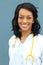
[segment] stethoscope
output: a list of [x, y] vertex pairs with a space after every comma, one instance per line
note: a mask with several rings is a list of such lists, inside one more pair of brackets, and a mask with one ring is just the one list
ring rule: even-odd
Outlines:
[[32, 42], [32, 46], [29, 54], [25, 57], [26, 62], [27, 64], [27, 60], [29, 59], [30, 56], [32, 59], [32, 65], [33, 65], [34, 59], [34, 57], [32, 53], [34, 45], [34, 37], [33, 35]]
[[[35, 59], [32, 53], [34, 45], [34, 35], [32, 38], [32, 46], [30, 52], [25, 58], [26, 63], [27, 65], [27, 61], [29, 58], [30, 56], [32, 59], [32, 65], [33, 65], [34, 59]], [[15, 37], [14, 44], [16, 44], [17, 37], [16, 39]], [[40, 60], [41, 60], [41, 59], [40, 58]], [[42, 62], [41, 61], [41, 63], [42, 63]], [[40, 65], [41, 65], [41, 64], [40, 63]]]
[[[33, 35], [32, 42], [32, 46], [30, 51], [30, 55], [29, 53], [25, 58], [27, 64], [27, 61], [31, 55], [32, 61], [33, 62], [34, 61], [34, 57], [32, 53], [32, 52], [34, 45], [34, 37]], [[16, 40], [19, 38], [15, 38], [14, 43], [16, 46]], [[33, 65], [33, 63], [31, 64]]]
[[[34, 45], [34, 37], [33, 35], [32, 42], [32, 46], [30, 51], [30, 55], [29, 53], [25, 58], [26, 62], [27, 65], [27, 61], [29, 58], [30, 56], [32, 59], [32, 65], [33, 65], [33, 63], [35, 59], [32, 53]], [[41, 61], [40, 65], [41, 65], [42, 61], [42, 60], [39, 56], [40, 61]]]

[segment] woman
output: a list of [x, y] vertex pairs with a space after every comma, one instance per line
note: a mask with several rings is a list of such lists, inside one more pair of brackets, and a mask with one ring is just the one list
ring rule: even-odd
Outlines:
[[14, 34], [9, 40], [9, 65], [43, 65], [43, 37], [40, 33], [40, 27], [41, 27], [39, 23], [37, 17], [38, 19], [38, 12], [36, 8], [33, 4], [29, 3], [22, 3], [18, 5], [15, 11], [14, 17], [12, 21], [12, 29], [14, 33]]

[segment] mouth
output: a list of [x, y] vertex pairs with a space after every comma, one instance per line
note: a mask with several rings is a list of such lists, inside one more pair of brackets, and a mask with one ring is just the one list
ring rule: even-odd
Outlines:
[[29, 26], [29, 24], [22, 24], [22, 27], [25, 28]]

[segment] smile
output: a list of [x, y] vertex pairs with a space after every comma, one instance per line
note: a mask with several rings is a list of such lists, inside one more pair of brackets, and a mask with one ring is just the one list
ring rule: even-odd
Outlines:
[[26, 27], [30, 24], [22, 24], [23, 27]]

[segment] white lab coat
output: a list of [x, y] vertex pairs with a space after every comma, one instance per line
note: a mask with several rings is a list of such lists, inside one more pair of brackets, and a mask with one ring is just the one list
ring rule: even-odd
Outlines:
[[34, 57], [34, 61], [32, 63], [32, 60], [31, 55], [26, 62], [25, 58], [30, 52], [30, 50], [32, 46], [32, 40], [33, 34], [30, 34], [26, 39], [24, 43], [21, 43], [20, 39], [18, 37], [17, 39], [15, 35], [13, 35], [9, 40], [9, 65], [43, 65], [43, 36], [39, 34], [34, 37], [34, 46], [32, 52], [32, 53]]

